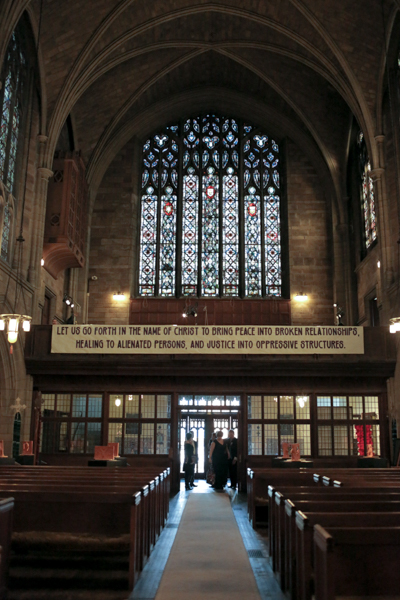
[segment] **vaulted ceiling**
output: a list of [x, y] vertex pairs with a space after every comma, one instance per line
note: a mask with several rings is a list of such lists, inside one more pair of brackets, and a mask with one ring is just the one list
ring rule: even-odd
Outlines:
[[43, 133], [49, 136], [47, 160], [50, 168], [53, 153], [62, 127], [68, 115], [72, 115], [76, 143], [88, 165], [89, 179], [97, 180], [120, 147], [135, 134], [139, 139], [175, 118], [202, 109], [223, 111], [253, 120], [278, 137], [289, 136], [327, 167], [338, 197], [343, 193], [346, 148], [352, 115], [356, 118], [369, 141], [371, 154], [374, 160], [373, 137], [380, 133], [380, 108], [385, 42], [398, 6], [394, 0], [369, 2], [367, 11], [352, 0], [200, 0], [94, 0], [3, 0], [3, 12], [27, 9], [37, 33], [41, 5], [42, 7], [40, 46], [42, 66]]

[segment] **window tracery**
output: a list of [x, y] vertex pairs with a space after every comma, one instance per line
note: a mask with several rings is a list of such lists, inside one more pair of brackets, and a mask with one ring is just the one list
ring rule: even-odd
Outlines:
[[17, 29], [12, 35], [7, 48], [1, 79], [2, 84], [0, 92], [1, 115], [0, 136], [0, 176], [10, 192], [14, 192], [15, 174], [18, 146], [23, 108], [23, 97], [26, 85], [26, 50], [22, 36]]
[[240, 296], [244, 297], [281, 296], [282, 277], [281, 262], [279, 145], [253, 126], [232, 118], [209, 114], [192, 118], [169, 126], [146, 141], [143, 147], [139, 280], [139, 295], [168, 297], [175, 296]]
[[367, 250], [377, 238], [376, 218], [375, 197], [373, 180], [371, 174], [371, 164], [368, 155], [363, 133], [361, 131], [358, 136], [359, 165], [361, 181], [361, 204], [363, 221], [365, 246]]

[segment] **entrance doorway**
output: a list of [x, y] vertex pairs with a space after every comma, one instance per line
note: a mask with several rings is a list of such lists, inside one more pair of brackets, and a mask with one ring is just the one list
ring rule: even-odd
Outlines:
[[184, 448], [187, 433], [191, 431], [197, 445], [198, 459], [195, 469], [196, 478], [204, 478], [208, 467], [209, 440], [214, 431], [222, 430], [224, 439], [228, 437], [228, 429], [234, 429], [237, 439], [240, 435], [239, 426], [240, 396], [227, 396], [219, 395], [179, 395], [179, 452], [181, 476], [183, 476]]

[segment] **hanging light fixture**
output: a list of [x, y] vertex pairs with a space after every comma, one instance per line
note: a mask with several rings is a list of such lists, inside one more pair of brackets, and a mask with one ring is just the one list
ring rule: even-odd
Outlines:
[[118, 396], [115, 400], [115, 406], [117, 407], [121, 406], [121, 400]]
[[[17, 269], [15, 285], [15, 296], [14, 300], [13, 313], [6, 313], [0, 314], [0, 331], [5, 331], [7, 334], [7, 339], [10, 346], [10, 354], [13, 354], [13, 346], [17, 341], [20, 328], [27, 333], [30, 329], [32, 318], [30, 315], [18, 313], [17, 310], [18, 303], [21, 295], [25, 306], [25, 298], [23, 292], [23, 288], [21, 279], [23, 243], [25, 241], [21, 231], [16, 241], [18, 243], [17, 252]], [[5, 302], [7, 299], [8, 291], [11, 275], [10, 275], [7, 283], [7, 287], [5, 295]], [[22, 213], [21, 224], [22, 229], [23, 215]]]

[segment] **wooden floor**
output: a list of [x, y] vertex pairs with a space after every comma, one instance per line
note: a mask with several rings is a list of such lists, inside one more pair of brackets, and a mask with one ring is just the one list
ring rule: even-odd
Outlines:
[[[199, 486], [189, 493], [184, 490], [184, 483], [181, 484], [181, 491], [172, 500], [170, 504], [170, 515], [167, 526], [162, 533], [158, 542], [131, 595], [129, 600], [151, 600], [155, 598], [168, 557], [174, 541], [182, 514], [189, 494], [200, 493], [216, 493], [208, 486], [204, 480], [200, 480], [195, 483]], [[262, 600], [284, 600], [284, 597], [269, 565], [267, 558], [267, 546], [266, 539], [253, 530], [248, 521], [247, 514], [247, 499], [245, 494], [239, 494], [228, 489], [225, 493], [230, 495], [233, 511], [253, 570], [260, 595]]]

